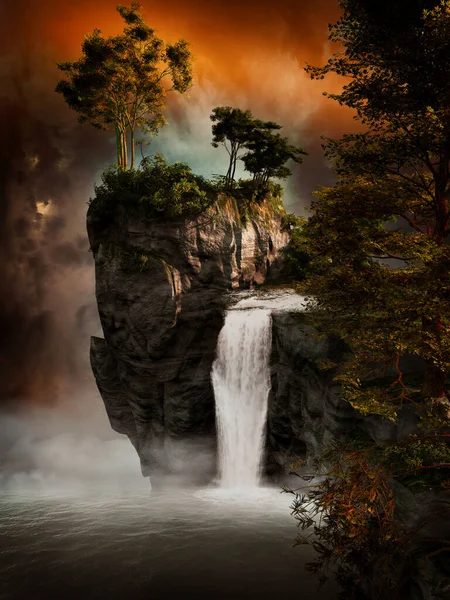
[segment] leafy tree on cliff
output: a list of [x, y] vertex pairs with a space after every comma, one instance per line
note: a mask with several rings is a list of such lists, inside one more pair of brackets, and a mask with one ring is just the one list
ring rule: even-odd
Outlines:
[[214, 124], [212, 125], [213, 140], [212, 145], [217, 148], [220, 144], [224, 147], [228, 153], [230, 159], [227, 173], [225, 177], [225, 184], [229, 189], [233, 185], [239, 152], [242, 148], [246, 148], [248, 143], [252, 140], [256, 132], [279, 130], [282, 126], [270, 121], [265, 122], [253, 118], [251, 111], [224, 106], [214, 108], [210, 117]]
[[[350, 346], [352, 354], [338, 372], [346, 399], [364, 413], [375, 413], [393, 419], [404, 402], [410, 400], [419, 404], [423, 413], [437, 425], [448, 422], [448, 394], [447, 379], [450, 369], [450, 232], [448, 196], [450, 185], [450, 1], [426, 2], [410, 2], [403, 13], [404, 0], [395, 0], [388, 5], [367, 0], [340, 0], [344, 15], [330, 29], [330, 40], [341, 44], [342, 50], [333, 56], [324, 67], [307, 67], [311, 77], [319, 80], [329, 73], [336, 73], [349, 78], [341, 93], [328, 95], [342, 104], [354, 108], [366, 129], [365, 133], [344, 135], [341, 140], [328, 140], [326, 151], [339, 178], [335, 187], [318, 191], [313, 203], [314, 215], [309, 224], [309, 238], [315, 253], [316, 277], [312, 284], [326, 329], [338, 333]], [[424, 374], [413, 382], [403, 373], [403, 358], [407, 355], [416, 355], [424, 361]], [[392, 19], [392, 12], [403, 15], [401, 19]]]
[[56, 86], [56, 91], [62, 94], [68, 105], [78, 113], [80, 122], [90, 124], [99, 129], [115, 129], [116, 137], [118, 166], [127, 170], [129, 164], [127, 135], [130, 131], [131, 169], [135, 166], [135, 129], [139, 128], [148, 134], [155, 134], [165, 124], [166, 90], [163, 84], [164, 78], [171, 77], [172, 89], [184, 94], [189, 89], [192, 80], [191, 69], [191, 54], [186, 40], [180, 40], [172, 45], [166, 45], [145, 22], [140, 12], [140, 4], [133, 2], [130, 7], [118, 5], [117, 9], [126, 25], [122, 34], [104, 39], [99, 28], [86, 36], [82, 46], [82, 55], [77, 61], [58, 63], [58, 67], [66, 76]]
[[255, 129], [246, 145], [248, 151], [242, 158], [246, 170], [253, 174], [253, 179], [256, 186], [264, 186], [272, 176], [281, 179], [285, 179], [291, 175], [291, 171], [286, 165], [287, 161], [292, 160], [298, 163], [302, 163], [302, 156], [307, 154], [302, 148], [296, 147], [290, 144], [287, 138], [283, 138], [280, 134], [273, 134], [269, 129]]

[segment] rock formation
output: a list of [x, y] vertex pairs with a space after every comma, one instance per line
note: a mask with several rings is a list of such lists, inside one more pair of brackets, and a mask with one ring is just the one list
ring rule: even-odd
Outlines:
[[[122, 208], [106, 223], [90, 211], [88, 218], [88, 233], [95, 260], [97, 300], [104, 338], [91, 338], [91, 364], [113, 429], [128, 436], [139, 454], [143, 475], [178, 470], [190, 476], [189, 468], [213, 475], [215, 470], [215, 410], [210, 375], [219, 333], [222, 327], [229, 292], [263, 283], [281, 269], [280, 250], [288, 244], [289, 235], [281, 230], [280, 218], [273, 216], [264, 203], [252, 217], [243, 223], [230, 200], [197, 217], [177, 220], [144, 219], [138, 215], [130, 217]], [[373, 440], [394, 439], [416, 426], [414, 416], [402, 419], [398, 427], [376, 417], [362, 417], [340, 399], [329, 372], [320, 369], [315, 361], [322, 358], [337, 359], [343, 348], [337, 340], [317, 338], [314, 328], [306, 324], [302, 313], [274, 312], [271, 365], [272, 388], [269, 399], [266, 471], [270, 475], [288, 469], [291, 457], [297, 455], [313, 457], [332, 439], [342, 437], [353, 425], [362, 428]]]
[[[319, 368], [317, 361], [324, 358], [339, 363], [339, 358], [345, 350], [344, 344], [338, 339], [318, 337], [316, 329], [308, 324], [304, 313], [273, 312], [273, 327], [273, 342], [271, 364], [271, 389], [269, 399], [268, 430], [268, 473], [289, 467], [292, 456], [313, 457], [318, 455], [331, 440], [344, 438], [351, 429], [358, 429], [375, 442], [384, 442], [402, 439], [417, 429], [418, 419], [412, 404], [405, 404], [395, 424], [376, 415], [363, 416], [339, 398], [339, 386], [333, 382], [332, 372]], [[411, 357], [402, 362], [405, 371], [414, 369], [418, 361]]]
[[[91, 346], [91, 364], [113, 429], [128, 436], [139, 454], [143, 475], [149, 475], [178, 468], [186, 472], [203, 453], [195, 452], [198, 439], [209, 440], [211, 471], [215, 470], [214, 455], [214, 402], [210, 374], [218, 335], [223, 323], [228, 291], [263, 283], [271, 271], [276, 270], [280, 250], [288, 243], [289, 235], [281, 230], [280, 218], [272, 215], [264, 204], [242, 223], [231, 201], [221, 203], [195, 219], [185, 218], [178, 220], [144, 219], [119, 209], [107, 225], [91, 211], [88, 215], [88, 233], [95, 260], [97, 303], [105, 339], [93, 338]], [[178, 446], [184, 451], [190, 443], [193, 450], [183, 461], [177, 454]]]

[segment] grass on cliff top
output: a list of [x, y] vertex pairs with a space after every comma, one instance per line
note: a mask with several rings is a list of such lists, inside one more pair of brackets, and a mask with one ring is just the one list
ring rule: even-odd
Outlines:
[[232, 191], [225, 190], [223, 178], [219, 177], [212, 181], [193, 173], [188, 164], [180, 162], [169, 164], [163, 155], [157, 154], [153, 157], [145, 157], [138, 169], [125, 170], [112, 167], [103, 172], [101, 185], [95, 186], [95, 197], [89, 201], [89, 214], [107, 221], [111, 219], [120, 205], [129, 214], [137, 214], [150, 218], [173, 219], [201, 215], [221, 199], [225, 202], [233, 200], [237, 220], [243, 222], [257, 215], [266, 218], [286, 214], [282, 203], [282, 187], [278, 184], [269, 182], [264, 189], [256, 189], [252, 181], [240, 180]]

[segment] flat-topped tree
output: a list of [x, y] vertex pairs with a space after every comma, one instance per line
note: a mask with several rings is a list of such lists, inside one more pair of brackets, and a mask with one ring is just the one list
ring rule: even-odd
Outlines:
[[[140, 12], [140, 4], [133, 2], [130, 7], [118, 5], [117, 9], [126, 24], [122, 34], [104, 39], [99, 28], [87, 35], [82, 45], [82, 55], [77, 61], [58, 63], [58, 67], [66, 76], [56, 86], [56, 91], [62, 94], [70, 107], [79, 113], [79, 121], [103, 130], [114, 129], [116, 133], [117, 153], [117, 163], [120, 168], [127, 169], [129, 164], [127, 135], [130, 131], [131, 164], [130, 168], [134, 169], [135, 157], [135, 130], [139, 127], [145, 134], [155, 135], [165, 123], [166, 91], [173, 90], [183, 93], [189, 89], [192, 81], [191, 54], [187, 42], [182, 39], [172, 45], [164, 43], [145, 22]], [[166, 78], [171, 78], [172, 87], [168, 90], [163, 86]]]
[[243, 110], [227, 106], [214, 108], [210, 117], [214, 124], [212, 125], [213, 140], [212, 145], [217, 148], [220, 144], [225, 148], [229, 155], [230, 159], [227, 173], [225, 177], [225, 184], [227, 188], [231, 188], [233, 184], [235, 175], [237, 161], [240, 157], [239, 152], [242, 148], [246, 148], [248, 143], [252, 140], [256, 131], [271, 131], [281, 129], [281, 126], [271, 121], [263, 121], [254, 119], [250, 110]]
[[288, 140], [279, 134], [274, 134], [268, 130], [257, 130], [252, 133], [251, 138], [246, 146], [249, 151], [241, 159], [245, 166], [246, 170], [253, 174], [253, 179], [257, 187], [263, 186], [273, 177], [281, 179], [285, 179], [292, 174], [291, 170], [285, 165], [290, 159], [299, 164], [303, 162], [302, 156], [307, 154], [302, 148], [291, 145]]

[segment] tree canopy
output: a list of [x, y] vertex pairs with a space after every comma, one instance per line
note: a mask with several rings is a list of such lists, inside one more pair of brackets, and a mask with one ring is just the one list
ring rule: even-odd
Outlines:
[[[272, 121], [264, 121], [253, 118], [252, 112], [226, 106], [214, 108], [210, 117], [214, 123], [212, 127], [213, 139], [212, 146], [217, 147], [223, 144], [229, 155], [230, 159], [227, 173], [225, 177], [225, 184], [229, 189], [233, 186], [237, 162], [240, 158], [244, 163], [245, 169], [253, 174], [255, 185], [266, 184], [270, 177], [286, 178], [292, 173], [284, 164], [291, 159], [298, 163], [302, 162], [299, 155], [306, 154], [306, 152], [289, 144], [287, 139], [273, 132], [280, 130], [282, 126]], [[244, 154], [238, 154], [243, 149], [248, 151]]]
[[[328, 360], [318, 361], [320, 367], [333, 369], [335, 381], [341, 383], [342, 397], [362, 414], [375, 414], [394, 421], [407, 403], [422, 419], [421, 428], [408, 435], [415, 422], [405, 418], [387, 439], [348, 430], [345, 439], [332, 443], [316, 466], [326, 477], [310, 492], [298, 494], [292, 510], [302, 529], [314, 527], [313, 545], [320, 559], [307, 567], [322, 578], [331, 564], [348, 598], [375, 598], [374, 591], [384, 589], [389, 597], [410, 597], [412, 577], [424, 567], [422, 561], [448, 553], [449, 539], [428, 536], [425, 525], [439, 532], [439, 522], [449, 517], [449, 503], [444, 495], [419, 523], [410, 517], [415, 505], [406, 500], [407, 489], [434, 494], [448, 491], [450, 467], [449, 400], [448, 377], [450, 370], [450, 260], [448, 195], [450, 191], [450, 63], [450, 1], [427, 0], [339, 0], [343, 15], [330, 29], [330, 41], [340, 43], [340, 48], [324, 66], [306, 68], [312, 78], [322, 78], [331, 73], [346, 77], [342, 92], [327, 95], [345, 106], [353, 108], [365, 131], [326, 142], [325, 151], [338, 177], [334, 187], [319, 189], [312, 204], [313, 214], [305, 228], [305, 243], [313, 256], [307, 271], [313, 275], [303, 288], [312, 293], [312, 318], [325, 334], [335, 333], [346, 342], [347, 352], [340, 364]], [[429, 562], [432, 571], [438, 564]], [[315, 514], [322, 518], [314, 523]]]
[[68, 105], [79, 114], [79, 122], [90, 124], [99, 129], [114, 129], [116, 134], [117, 160], [119, 167], [126, 169], [129, 165], [127, 135], [130, 131], [131, 169], [135, 166], [135, 129], [140, 128], [145, 134], [155, 134], [165, 124], [166, 90], [163, 79], [171, 77], [172, 89], [184, 94], [189, 89], [192, 80], [191, 67], [192, 56], [187, 42], [182, 39], [174, 44], [165, 44], [145, 22], [140, 12], [140, 4], [133, 2], [130, 7], [118, 5], [117, 9], [126, 25], [122, 34], [105, 38], [98, 28], [86, 36], [82, 46], [82, 55], [77, 61], [58, 63], [58, 67], [66, 77], [57, 84], [56, 91], [62, 94]]
[[246, 146], [249, 151], [242, 158], [246, 170], [253, 174], [254, 181], [258, 185], [267, 183], [269, 178], [273, 177], [281, 179], [285, 179], [292, 174], [291, 170], [286, 166], [286, 162], [292, 160], [297, 163], [302, 163], [302, 156], [307, 154], [302, 148], [296, 147], [290, 144], [287, 138], [283, 138], [280, 134], [274, 134], [268, 129], [254, 130]]
[[[326, 327], [338, 333], [350, 346], [352, 353], [340, 368], [338, 377], [343, 385], [346, 399], [362, 412], [379, 414], [393, 419], [406, 400], [417, 402], [424, 416], [447, 419], [448, 413], [448, 394], [447, 379], [450, 367], [450, 264], [448, 195], [450, 190], [450, 63], [450, 2], [430, 3], [414, 2], [399, 22], [393, 22], [389, 15], [404, 4], [401, 0], [380, 4], [367, 0], [341, 0], [343, 14], [337, 25], [331, 26], [330, 40], [340, 42], [343, 49], [332, 57], [324, 67], [307, 67], [312, 78], [321, 78], [332, 72], [348, 77], [341, 93], [329, 95], [342, 104], [354, 108], [367, 129], [364, 133], [344, 135], [340, 140], [328, 140], [326, 152], [338, 175], [336, 186], [319, 190], [313, 203], [314, 214], [309, 223], [309, 239], [314, 250], [317, 275], [312, 283], [317, 298], [317, 308], [327, 323]], [[423, 362], [423, 374], [408, 380], [406, 356], [417, 356]]]

